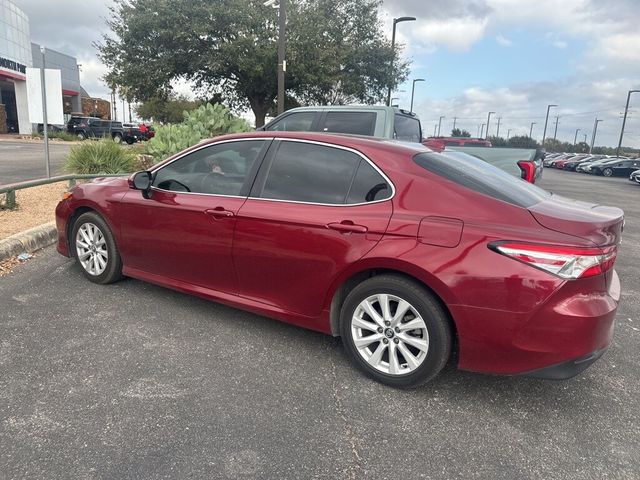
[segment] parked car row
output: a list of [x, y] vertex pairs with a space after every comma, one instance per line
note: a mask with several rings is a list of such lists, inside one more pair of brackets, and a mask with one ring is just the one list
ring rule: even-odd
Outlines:
[[124, 141], [129, 144], [150, 139], [154, 136], [154, 132], [153, 128], [144, 124], [126, 123], [102, 119], [97, 117], [81, 116], [74, 115], [69, 120], [66, 126], [66, 131], [74, 135], [80, 140], [84, 140], [88, 138], [111, 138], [118, 143]]
[[619, 176], [629, 177], [630, 180], [635, 181], [639, 177], [633, 174], [640, 170], [640, 158], [633, 159], [621, 156], [615, 156], [563, 153], [565, 154], [548, 154], [544, 161], [544, 166], [552, 168], [604, 176], [606, 177]]

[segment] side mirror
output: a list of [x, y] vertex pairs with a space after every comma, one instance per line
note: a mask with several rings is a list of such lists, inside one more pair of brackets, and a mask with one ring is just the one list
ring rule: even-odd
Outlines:
[[133, 174], [129, 179], [129, 187], [133, 189], [141, 190], [144, 198], [149, 198], [149, 192], [151, 188], [152, 182], [152, 177], [151, 172], [147, 171], [143, 171]]

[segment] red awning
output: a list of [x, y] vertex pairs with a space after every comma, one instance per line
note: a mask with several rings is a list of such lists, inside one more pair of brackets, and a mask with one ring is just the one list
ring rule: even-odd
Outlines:
[[0, 69], [0, 78], [7, 78], [25, 81], [27, 77], [22, 74], [15, 72], [8, 71], [3, 69]]
[[74, 90], [64, 89], [62, 91], [63, 95], [75, 96], [79, 96], [80, 94], [80, 92]]

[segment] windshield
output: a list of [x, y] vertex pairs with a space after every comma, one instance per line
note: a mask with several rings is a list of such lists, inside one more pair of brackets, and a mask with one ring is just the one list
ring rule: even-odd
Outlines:
[[528, 208], [550, 197], [550, 193], [530, 183], [511, 175], [500, 169], [476, 157], [460, 152], [453, 152], [449, 155], [446, 151], [440, 154], [436, 153], [421, 153], [414, 156], [414, 160], [418, 165], [435, 174], [465, 187], [496, 199], [504, 201], [524, 208]]

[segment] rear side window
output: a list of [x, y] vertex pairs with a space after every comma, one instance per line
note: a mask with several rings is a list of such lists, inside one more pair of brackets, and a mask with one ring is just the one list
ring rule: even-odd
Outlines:
[[344, 204], [358, 166], [361, 160], [360, 156], [352, 152], [327, 146], [298, 142], [292, 142], [282, 141], [278, 149], [268, 173], [261, 196], [263, 198], [329, 204]]
[[310, 131], [316, 112], [298, 112], [290, 114], [279, 120], [269, 125], [265, 130], [272, 131]]
[[502, 170], [476, 157], [469, 155], [462, 157], [458, 155], [447, 156], [446, 152], [441, 154], [435, 153], [421, 153], [414, 156], [414, 161], [423, 168], [435, 174], [472, 190], [502, 201], [525, 208], [530, 207], [549, 197], [550, 193], [532, 184], [513, 176]]
[[370, 136], [374, 136], [375, 130], [376, 118], [377, 116], [375, 112], [328, 112], [326, 116], [322, 130], [326, 132], [353, 134]]
[[347, 203], [351, 204], [366, 203], [390, 198], [392, 193], [391, 187], [378, 171], [371, 166], [368, 162], [362, 159], [359, 165], [347, 198]]
[[412, 142], [421, 142], [421, 132], [420, 123], [418, 119], [410, 116], [395, 114], [394, 136], [398, 140]]

